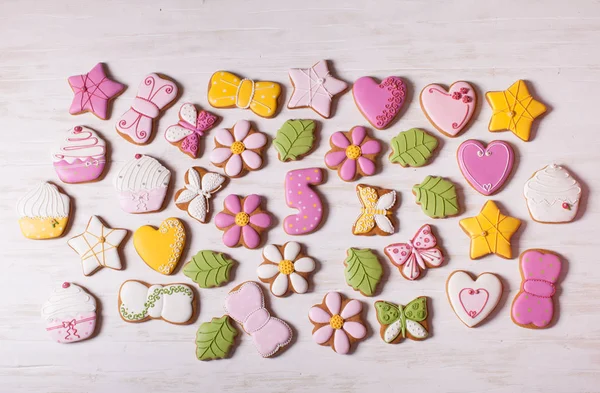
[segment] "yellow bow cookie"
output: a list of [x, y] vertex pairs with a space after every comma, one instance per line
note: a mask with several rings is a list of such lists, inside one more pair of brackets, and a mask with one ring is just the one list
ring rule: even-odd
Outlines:
[[237, 107], [243, 109], [249, 109], [258, 115], [267, 118], [273, 117], [277, 113], [278, 99], [281, 93], [281, 88], [278, 83], [267, 81], [259, 81], [255, 82], [249, 79], [243, 79], [234, 74], [224, 71], [217, 71], [211, 77], [208, 95], [208, 101], [213, 107], [220, 108], [224, 108]]

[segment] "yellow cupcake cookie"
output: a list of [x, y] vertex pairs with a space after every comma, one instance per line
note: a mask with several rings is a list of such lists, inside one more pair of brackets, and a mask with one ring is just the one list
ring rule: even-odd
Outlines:
[[19, 216], [19, 225], [24, 236], [30, 239], [39, 240], [57, 238], [63, 235], [69, 220], [70, 204], [70, 200], [67, 195], [59, 191], [55, 185], [46, 182], [42, 182], [34, 189], [30, 191], [21, 198], [17, 205], [17, 209]]

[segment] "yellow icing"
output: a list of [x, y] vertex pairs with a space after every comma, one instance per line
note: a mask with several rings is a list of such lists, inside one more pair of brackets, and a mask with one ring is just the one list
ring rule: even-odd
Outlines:
[[231, 145], [230, 149], [233, 154], [237, 154], [238, 155], [243, 153], [246, 149], [244, 144], [240, 141], [236, 141]]
[[235, 217], [235, 224], [238, 226], [244, 226], [248, 225], [250, 220], [250, 216], [247, 213], [243, 212], [239, 212], [241, 213], [237, 213]]
[[361, 156], [362, 152], [360, 147], [356, 145], [351, 145], [346, 148], [345, 153], [348, 159], [356, 160]]
[[66, 227], [68, 221], [68, 217], [60, 217], [54, 218], [50, 217], [44, 218], [34, 218], [24, 217], [19, 220], [19, 225], [24, 236], [30, 239], [51, 239], [60, 237], [63, 233]]
[[334, 329], [340, 329], [342, 328], [344, 323], [344, 319], [339, 315], [333, 315], [330, 320], [330, 326]]
[[289, 260], [283, 260], [279, 262], [278, 268], [281, 274], [289, 275], [295, 271], [293, 262]]
[[149, 267], [158, 272], [167, 275], [172, 273], [178, 262], [185, 244], [185, 230], [181, 221], [176, 218], [168, 218], [161, 223], [160, 227], [156, 229], [151, 226], [142, 226], [135, 231], [133, 238], [134, 246], [139, 255]]

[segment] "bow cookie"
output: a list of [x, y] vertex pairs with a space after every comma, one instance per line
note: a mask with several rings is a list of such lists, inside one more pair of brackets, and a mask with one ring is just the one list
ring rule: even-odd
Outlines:
[[151, 136], [153, 127], [153, 120], [157, 118], [162, 110], [170, 104], [177, 98], [178, 92], [177, 85], [173, 81], [153, 73], [145, 77], [139, 87], [135, 98], [130, 109], [121, 116], [116, 125], [116, 129], [119, 134], [127, 140], [135, 144], [142, 145], [147, 144]]
[[289, 344], [292, 338], [292, 331], [287, 323], [277, 318], [271, 317], [269, 312], [265, 307], [263, 294], [259, 285], [255, 282], [251, 281], [247, 281], [233, 289], [226, 298], [225, 305], [226, 313], [237, 322], [241, 324], [245, 332], [251, 336], [258, 351], [264, 357], [268, 357], [272, 356], [282, 348]]
[[281, 87], [278, 83], [269, 81], [254, 81], [249, 79], [241, 78], [234, 74], [224, 71], [217, 71], [211, 77], [208, 94], [208, 100], [211, 105], [216, 108], [228, 108], [237, 107], [243, 109], [249, 109], [259, 116], [267, 118], [273, 117], [277, 113], [278, 105], [278, 99], [281, 93]]
[[175, 283], [166, 285], [150, 284], [141, 281], [133, 280], [127, 280], [121, 286], [119, 292], [119, 313], [124, 321], [133, 323], [144, 322], [150, 319], [161, 319], [173, 324], [190, 324], [196, 305], [194, 292], [188, 285]]

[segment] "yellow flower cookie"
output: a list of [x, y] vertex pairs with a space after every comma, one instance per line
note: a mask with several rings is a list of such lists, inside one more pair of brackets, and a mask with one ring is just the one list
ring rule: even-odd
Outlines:
[[70, 198], [65, 194], [60, 192], [56, 186], [46, 182], [42, 182], [34, 189], [30, 191], [21, 198], [17, 205], [17, 209], [19, 216], [19, 225], [24, 236], [28, 238], [37, 240], [57, 238], [63, 235], [68, 222], [70, 209]]

